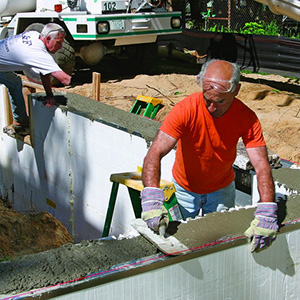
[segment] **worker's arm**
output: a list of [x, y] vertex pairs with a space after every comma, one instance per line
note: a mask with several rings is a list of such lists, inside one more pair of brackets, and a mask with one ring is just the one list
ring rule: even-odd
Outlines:
[[[44, 88], [46, 93], [46, 106], [49, 107], [53, 106], [55, 103], [55, 99], [54, 99], [52, 91], [51, 78], [50, 74], [42, 75], [40, 72], [40, 77]], [[45, 104], [44, 102], [43, 106]]]
[[267, 151], [265, 146], [262, 147], [250, 148], [246, 149], [251, 162], [256, 172], [258, 189], [260, 196], [260, 201], [257, 205], [257, 208], [254, 214], [254, 219], [251, 223], [249, 228], [246, 230], [245, 235], [251, 239], [251, 252], [258, 252], [269, 247], [276, 238], [279, 227], [277, 223], [277, 205], [275, 202], [275, 189], [270, 165], [268, 161]]
[[154, 140], [144, 160], [142, 178], [144, 187], [154, 187], [158, 188], [160, 185], [161, 163], [161, 159], [175, 147], [177, 140], [164, 132], [159, 130], [157, 135]]
[[51, 76], [51, 75], [59, 80], [62, 84], [67, 85], [69, 85], [71, 80], [71, 76], [62, 71], [57, 71], [50, 74], [43, 75], [40, 73], [41, 80], [47, 96], [46, 105], [48, 107], [50, 107], [54, 105], [55, 104], [55, 100], [52, 93]]
[[50, 74], [44, 75], [43, 76], [40, 72], [40, 77], [44, 88], [47, 96], [48, 96], [52, 95], [52, 91], [51, 78]]
[[260, 196], [260, 202], [274, 202], [275, 198], [274, 184], [270, 165], [268, 160], [268, 156], [266, 146], [261, 146], [263, 147], [246, 148], [247, 153], [249, 157], [250, 161], [254, 168], [256, 173], [257, 179], [257, 183]]
[[71, 81], [71, 76], [66, 73], [62, 71], [55, 71], [57, 72], [52, 72], [51, 75], [57, 79], [65, 86], [69, 85]]
[[161, 131], [159, 131], [144, 160], [142, 177], [144, 188], [141, 193], [141, 200], [142, 212], [141, 216], [151, 230], [158, 231], [163, 237], [169, 222], [168, 213], [163, 204], [164, 202], [164, 192], [160, 188], [160, 179], [161, 159], [176, 145], [177, 141], [176, 139]]

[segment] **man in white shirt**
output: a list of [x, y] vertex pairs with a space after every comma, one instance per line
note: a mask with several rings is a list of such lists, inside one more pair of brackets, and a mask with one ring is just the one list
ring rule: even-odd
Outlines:
[[0, 41], [0, 83], [4, 84], [8, 89], [14, 121], [13, 125], [16, 129], [22, 127], [26, 127], [29, 123], [22, 91], [22, 79], [14, 72], [18, 71], [31, 70], [40, 73], [41, 80], [47, 96], [47, 102], [46, 106], [53, 106], [55, 102], [52, 92], [51, 83], [51, 75], [60, 81], [64, 85], [69, 85], [72, 77], [65, 73], [57, 64], [51, 54], [55, 53], [62, 47], [65, 37], [65, 31], [60, 25], [53, 23], [47, 23], [44, 27], [41, 33], [34, 31], [30, 31], [19, 34]]

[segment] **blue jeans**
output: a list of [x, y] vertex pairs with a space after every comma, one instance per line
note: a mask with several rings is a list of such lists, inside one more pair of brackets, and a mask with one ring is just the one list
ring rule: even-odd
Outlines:
[[7, 87], [10, 99], [11, 106], [13, 117], [15, 121], [20, 122], [24, 121], [27, 117], [26, 108], [22, 91], [22, 81], [21, 79], [16, 73], [12, 72], [0, 72], [0, 83], [5, 85]]
[[227, 210], [230, 208], [235, 206], [235, 183], [234, 181], [226, 187], [218, 190], [214, 192], [206, 194], [200, 194], [191, 192], [186, 190], [182, 187], [173, 179], [174, 184], [176, 189], [176, 197], [182, 213], [185, 219], [189, 217], [194, 218], [199, 215], [200, 209], [202, 209], [201, 215], [207, 214], [215, 211], [220, 212], [223, 210]]

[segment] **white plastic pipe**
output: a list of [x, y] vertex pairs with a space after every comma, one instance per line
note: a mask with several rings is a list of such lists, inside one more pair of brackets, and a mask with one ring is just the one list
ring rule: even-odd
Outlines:
[[36, 0], [21, 0], [23, 1], [17, 0], [0, 0], [0, 17], [5, 16], [12, 16], [19, 12], [35, 11], [36, 4]]
[[293, 19], [297, 21], [300, 21], [300, 1], [296, 0], [256, 0], [254, 1], [259, 2], [269, 6], [270, 10], [275, 14], [281, 14]]

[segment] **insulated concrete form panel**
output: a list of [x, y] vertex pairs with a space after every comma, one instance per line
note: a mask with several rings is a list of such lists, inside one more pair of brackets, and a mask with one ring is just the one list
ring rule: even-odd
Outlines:
[[[29, 97], [32, 102], [33, 140], [35, 145], [32, 147], [1, 132], [0, 148], [1, 152], [0, 162], [1, 172], [1, 194], [7, 197], [14, 205], [15, 209], [22, 211], [48, 211], [63, 223], [77, 242], [83, 239], [91, 239], [101, 237], [112, 184], [109, 180], [111, 174], [123, 172], [136, 171], [138, 166], [142, 166], [144, 157], [159, 127], [160, 123], [117, 109], [81, 96], [72, 94], [58, 95], [59, 99], [64, 98], [66, 105], [50, 107], [42, 107], [42, 94], [37, 94]], [[127, 189], [120, 185], [110, 233], [112, 235], [135, 233], [129, 224], [134, 215]], [[171, 180], [171, 170], [174, 159], [174, 150], [162, 161], [162, 179]], [[0, 126], [5, 127], [5, 116], [3, 106], [4, 100], [0, 102], [1, 113]], [[47, 199], [55, 203], [56, 209], [49, 205]], [[3, 98], [4, 89], [2, 85], [1, 90]]]
[[[11, 202], [17, 205], [21, 211], [27, 210], [23, 204], [26, 202], [29, 206], [30, 198], [30, 192], [27, 182], [31, 182], [34, 181], [32, 177], [32, 172], [34, 172], [34, 163], [31, 155], [30, 154], [32, 151], [31, 147], [21, 142], [11, 138], [6, 135], [2, 133], [1, 145], [1, 153], [0, 157], [1, 165], [1, 181], [2, 187], [1, 194], [4, 198], [8, 196]], [[19, 198], [21, 203], [17, 203]]]
[[[178, 257], [167, 257], [163, 259], [159, 256], [145, 257], [140, 264], [135, 265], [135, 262], [130, 262], [118, 267], [119, 273], [108, 281], [103, 278], [99, 280], [90, 275], [90, 280], [78, 286], [66, 284], [66, 291], [58, 290], [52, 287], [37, 292], [35, 298], [65, 300], [91, 300], [95, 299], [108, 300], [151, 300], [155, 299], [174, 300], [205, 300], [209, 299], [218, 300], [234, 300], [238, 299], [249, 300], [264, 300], [268, 299], [277, 300], [297, 300], [300, 293], [300, 230], [299, 226], [292, 231], [280, 234], [274, 244], [268, 249], [259, 253], [250, 253], [248, 244], [244, 241], [240, 243], [231, 243], [221, 246], [214, 246], [208, 249]], [[24, 297], [31, 295], [25, 293]], [[151, 261], [150, 266], [146, 261]]]
[[[296, 299], [299, 293], [300, 231], [300, 171], [296, 169], [281, 168], [273, 171], [277, 192], [281, 197], [278, 201], [278, 220], [281, 225], [277, 238], [269, 248], [259, 253], [250, 253], [250, 246], [244, 234], [254, 216], [255, 207], [236, 208], [222, 213], [210, 213], [205, 216], [182, 222], [171, 222], [167, 230], [174, 237], [187, 246], [189, 251], [184, 256], [176, 252], [167, 255], [156, 251], [158, 250], [142, 236], [122, 239], [106, 239], [90, 241], [84, 241], [80, 244], [68, 245], [37, 254], [23, 257], [17, 260], [0, 263], [0, 291], [3, 293], [20, 292], [14, 297], [19, 299], [33, 297], [45, 299], [175, 299], [208, 299], [265, 299]], [[169, 231], [174, 226], [178, 227], [176, 231]]]

